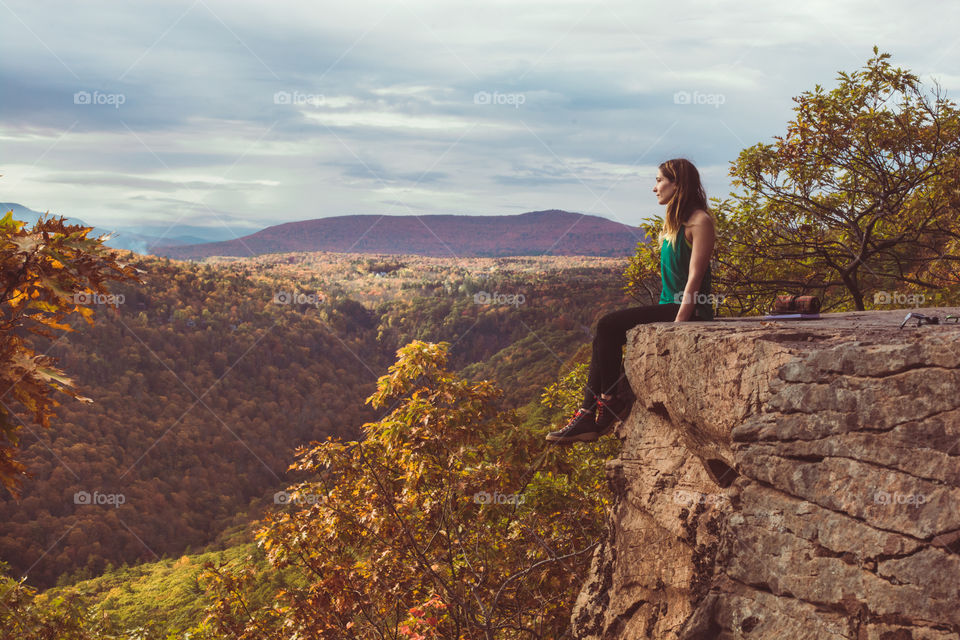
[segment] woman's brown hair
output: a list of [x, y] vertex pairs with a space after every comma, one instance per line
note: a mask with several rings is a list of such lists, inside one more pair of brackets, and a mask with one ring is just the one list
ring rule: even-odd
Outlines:
[[663, 175], [677, 187], [667, 206], [667, 210], [662, 230], [658, 242], [662, 243], [662, 239], [666, 238], [673, 248], [680, 225], [688, 220], [691, 214], [698, 209], [708, 211], [706, 196], [700, 178], [698, 170], [691, 162], [683, 158], [667, 160], [658, 167]]

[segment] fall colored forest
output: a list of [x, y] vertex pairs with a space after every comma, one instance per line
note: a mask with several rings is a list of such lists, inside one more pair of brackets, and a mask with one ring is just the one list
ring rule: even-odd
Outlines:
[[202, 264], [131, 255], [126, 257], [143, 272], [144, 285], [123, 282], [110, 288], [119, 304], [93, 304], [95, 325], [72, 320], [75, 331], [36, 347], [55, 357], [93, 404], [62, 399], [53, 430], [36, 428], [26, 415], [19, 416], [26, 428], [20, 460], [34, 476], [23, 484], [21, 501], [0, 497], [0, 558], [18, 575], [29, 571], [29, 584], [42, 588], [96, 576], [113, 566], [151, 561], [217, 546], [218, 535], [230, 526], [256, 518], [295, 477], [288, 470], [295, 447], [331, 436], [356, 439], [361, 424], [381, 416], [363, 402], [403, 345], [414, 340], [449, 341], [451, 366], [472, 379], [491, 379], [509, 391], [499, 402], [516, 408], [537, 397], [578, 347], [587, 342], [597, 315], [628, 302], [621, 289], [622, 259], [573, 257], [460, 259], [314, 253], [228, 259]]

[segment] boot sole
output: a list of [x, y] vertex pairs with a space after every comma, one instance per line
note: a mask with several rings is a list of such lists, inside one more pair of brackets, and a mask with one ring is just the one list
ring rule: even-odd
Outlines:
[[[617, 424], [624, 421], [619, 418], [615, 418], [606, 428], [598, 432], [589, 432], [572, 436], [555, 436], [549, 433], [545, 439], [550, 442], [562, 444], [566, 443], [581, 442], [591, 442], [596, 440], [600, 437], [611, 433]], [[632, 401], [627, 408], [627, 416], [632, 408]]]
[[566, 443], [596, 441], [601, 434], [595, 432], [587, 432], [589, 433], [580, 434], [573, 436], [555, 436], [549, 435], [545, 437], [547, 441], [561, 444]]
[[619, 421], [615, 421], [602, 431], [598, 432], [588, 432], [572, 436], [554, 436], [550, 433], [546, 438], [547, 441], [558, 443], [587, 442], [591, 442], [596, 440], [600, 437], [608, 434], [612, 432], [614, 427]]

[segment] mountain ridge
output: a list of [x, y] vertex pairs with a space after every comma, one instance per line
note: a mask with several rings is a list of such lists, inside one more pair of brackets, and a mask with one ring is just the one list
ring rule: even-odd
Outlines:
[[153, 254], [165, 257], [196, 260], [216, 256], [247, 256], [300, 251], [320, 251], [383, 254], [412, 254], [440, 257], [498, 257], [516, 255], [565, 255], [624, 256], [633, 255], [637, 242], [645, 239], [643, 232], [636, 228], [598, 216], [551, 209], [517, 214], [492, 216], [444, 214], [390, 216], [379, 214], [354, 214], [282, 223], [234, 240], [188, 245], [169, 245], [155, 248]]

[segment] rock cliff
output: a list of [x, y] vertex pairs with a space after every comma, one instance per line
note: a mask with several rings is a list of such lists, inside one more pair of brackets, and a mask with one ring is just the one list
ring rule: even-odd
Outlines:
[[[576, 638], [727, 639], [809, 639], [942, 640], [960, 638], [960, 324], [897, 328], [907, 311], [825, 314], [817, 321], [762, 321], [755, 319], [719, 319], [711, 323], [658, 324], [637, 327], [629, 333], [624, 357], [628, 379], [638, 398], [628, 419], [617, 428], [624, 445], [619, 457], [607, 463], [607, 474], [616, 497], [606, 540], [598, 550], [572, 616]], [[960, 313], [955, 307], [925, 310], [929, 314]]]

